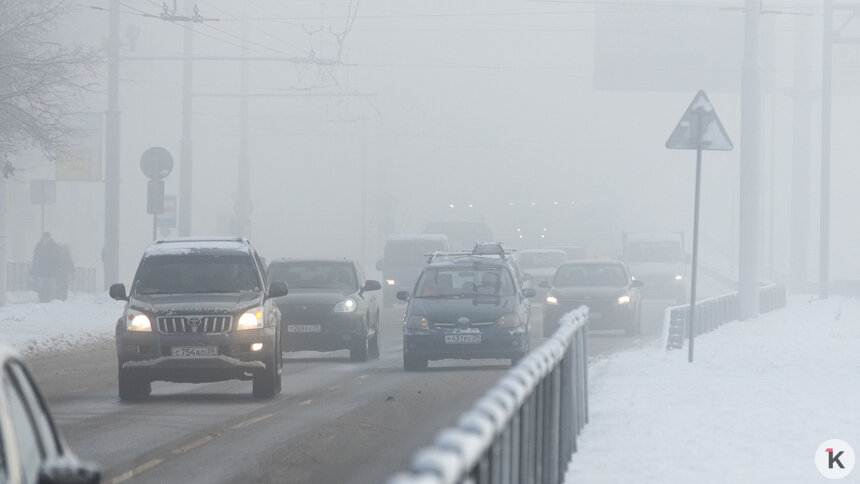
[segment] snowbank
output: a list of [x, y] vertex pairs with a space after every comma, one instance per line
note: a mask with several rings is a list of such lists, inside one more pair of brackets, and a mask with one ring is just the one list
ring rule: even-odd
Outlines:
[[28, 303], [14, 304], [0, 308], [0, 343], [10, 345], [26, 355], [69, 348], [113, 335], [116, 321], [121, 315], [124, 304], [111, 299], [105, 293], [75, 295], [65, 301], [53, 301], [49, 303]]
[[836, 298], [821, 302], [808, 297], [791, 299], [788, 308], [760, 316], [760, 320], [730, 323], [696, 341], [695, 363], [687, 364], [687, 350], [668, 352], [656, 345], [615, 355], [592, 366], [590, 378], [590, 421], [583, 431], [565, 481], [569, 483], [635, 483], [817, 482], [828, 481], [817, 472], [812, 456], [826, 439], [841, 439], [860, 449], [860, 387], [857, 382], [860, 341], [860, 300]]

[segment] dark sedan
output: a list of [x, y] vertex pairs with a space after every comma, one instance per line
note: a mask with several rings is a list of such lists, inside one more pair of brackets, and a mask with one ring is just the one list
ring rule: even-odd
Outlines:
[[558, 321], [565, 313], [584, 305], [589, 307], [589, 329], [623, 329], [627, 335], [635, 335], [641, 333], [641, 300], [639, 292], [642, 282], [634, 279], [629, 270], [621, 261], [575, 261], [563, 264], [558, 268], [544, 302], [543, 327], [545, 336], [552, 334], [557, 328]]
[[366, 279], [361, 266], [354, 261], [342, 259], [321, 260], [297, 259], [282, 259], [271, 263], [268, 270], [269, 281], [285, 282], [289, 290], [289, 294], [275, 301], [281, 312], [282, 346], [283, 351], [331, 351], [349, 349], [352, 361], [365, 361], [371, 357], [378, 357], [380, 352], [380, 315], [379, 302], [375, 292], [381, 289], [380, 282]]

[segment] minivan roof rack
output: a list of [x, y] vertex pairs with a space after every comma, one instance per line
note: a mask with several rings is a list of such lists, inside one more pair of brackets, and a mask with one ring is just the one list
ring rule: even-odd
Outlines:
[[203, 242], [236, 242], [248, 245], [250, 244], [249, 240], [243, 237], [233, 236], [196, 237], [190, 236], [192, 237], [179, 237], [160, 239], [155, 242], [156, 244], [171, 243]]
[[447, 252], [437, 251], [426, 254], [428, 264], [439, 258], [471, 257], [476, 256], [496, 256], [503, 260], [507, 260], [514, 250], [504, 248], [503, 244], [498, 242], [492, 243], [476, 243], [472, 250], [465, 250], [453, 252]]

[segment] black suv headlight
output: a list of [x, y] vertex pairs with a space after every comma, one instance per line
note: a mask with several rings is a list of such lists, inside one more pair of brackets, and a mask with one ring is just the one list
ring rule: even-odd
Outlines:
[[264, 327], [264, 320], [263, 316], [264, 312], [263, 306], [251, 309], [242, 314], [238, 321], [236, 330], [261, 329]]
[[125, 314], [125, 326], [127, 331], [144, 332], [152, 332], [152, 328], [150, 318], [145, 314], [139, 311], [131, 309], [128, 309]]
[[411, 315], [406, 322], [406, 327], [410, 329], [427, 329], [429, 325], [429, 322], [427, 318], [419, 315]]

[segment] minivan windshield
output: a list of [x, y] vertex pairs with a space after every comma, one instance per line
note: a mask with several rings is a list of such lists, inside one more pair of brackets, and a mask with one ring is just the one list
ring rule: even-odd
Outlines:
[[678, 241], [646, 241], [641, 242], [628, 242], [627, 252], [626, 257], [628, 262], [638, 263], [661, 262], [677, 262], [682, 260], [684, 256], [681, 245]]
[[567, 264], [559, 267], [554, 279], [553, 285], [558, 287], [573, 286], [622, 286], [628, 283], [625, 270], [619, 264]]
[[423, 272], [418, 282], [415, 297], [422, 298], [456, 297], [482, 295], [501, 296], [510, 296], [515, 294], [515, 286], [509, 271], [505, 268], [497, 266], [465, 265], [459, 266], [428, 268]]
[[146, 258], [138, 271], [134, 284], [133, 293], [139, 295], [166, 294], [210, 293], [261, 292], [261, 282], [255, 270], [253, 261], [250, 255], [194, 255], [184, 254], [182, 255], [160, 255]]
[[289, 289], [317, 289], [337, 291], [346, 290], [358, 290], [358, 284], [354, 268], [352, 263], [330, 262], [296, 261], [298, 262], [274, 263], [269, 267], [269, 281], [286, 283]]

